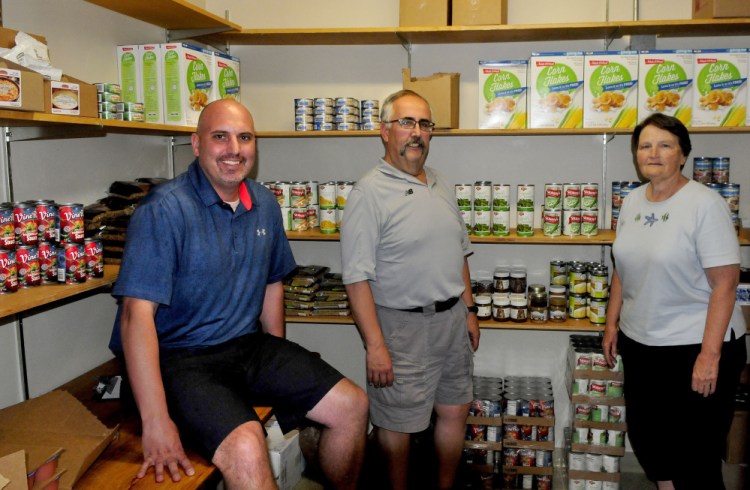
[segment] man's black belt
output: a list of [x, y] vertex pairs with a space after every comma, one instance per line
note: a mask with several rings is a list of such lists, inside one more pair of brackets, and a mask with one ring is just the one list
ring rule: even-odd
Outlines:
[[[434, 303], [434, 310], [436, 313], [446, 311], [452, 308], [459, 301], [460, 297], [455, 297], [447, 300]], [[431, 311], [433, 309], [433, 305], [422, 307], [417, 307], [409, 309], [401, 309], [400, 311], [420, 313], [427, 311]]]

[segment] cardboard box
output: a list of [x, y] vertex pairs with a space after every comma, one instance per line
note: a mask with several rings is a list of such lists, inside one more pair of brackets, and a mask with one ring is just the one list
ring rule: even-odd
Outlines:
[[283, 435], [280, 428], [274, 417], [266, 423], [267, 439], [267, 443], [273, 474], [279, 490], [292, 490], [301, 479], [305, 464], [299, 442], [299, 430], [293, 430]]
[[695, 94], [693, 100], [692, 127], [727, 127], [744, 126], [746, 121], [748, 62], [748, 49], [743, 47], [738, 49], [716, 49], [694, 50], [694, 66], [693, 64]]
[[[0, 109], [5, 109], [40, 112], [44, 110], [43, 81], [43, 76], [11, 61], [0, 58], [0, 77], [7, 79], [5, 92], [14, 92], [18, 89], [18, 97], [9, 96], [5, 101], [0, 102]], [[15, 37], [19, 31], [0, 27], [0, 47], [11, 48], [15, 46]], [[32, 36], [46, 44], [46, 39], [41, 36], [30, 34]]]
[[122, 91], [122, 102], [143, 102], [141, 94], [142, 92], [140, 85], [141, 76], [140, 72], [139, 49], [139, 45], [122, 45], [116, 47], [118, 78]]
[[451, 25], [459, 26], [482, 25], [498, 25], [507, 23], [507, 0], [452, 0], [452, 12]]
[[450, 25], [450, 4], [449, 0], [400, 0], [399, 21], [399, 25], [403, 27], [445, 26]]
[[693, 96], [693, 50], [651, 50], [639, 52], [638, 122], [639, 122], [655, 112], [659, 112], [679, 119], [687, 127], [691, 126], [693, 114], [692, 106]]
[[145, 44], [139, 45], [138, 54], [138, 61], [140, 72], [140, 81], [139, 85], [140, 93], [140, 99], [144, 105], [144, 113], [145, 121], [149, 123], [163, 124], [165, 120], [164, 111], [164, 93], [163, 76], [161, 58], [161, 44]]
[[[94, 85], [64, 74], [59, 82], [44, 80], [44, 111], [48, 113], [59, 114], [77, 115], [83, 117], [87, 117], [98, 118], [98, 112], [97, 91]], [[72, 107], [75, 102], [79, 103], [77, 107]], [[74, 96], [78, 98], [76, 102]]]
[[182, 43], [168, 43], [162, 45], [162, 67], [165, 107], [165, 123], [184, 126], [196, 126], [198, 118], [204, 107], [214, 99], [214, 84], [211, 78], [213, 73], [213, 53], [208, 50]]
[[478, 96], [478, 128], [483, 129], [489, 128], [512, 129], [525, 129], [527, 116], [527, 80], [528, 60], [509, 60], [507, 61], [479, 61]]
[[[59, 453], [58, 470], [65, 470], [60, 479], [60, 489], [72, 489], [75, 483], [116, 436], [118, 428], [108, 429], [77, 400], [69, 393], [56, 390], [36, 398], [0, 410], [0, 457], [22, 450], [26, 451], [29, 456], [28, 469], [38, 468], [54, 454]], [[4, 468], [0, 464], [0, 474], [4, 474]]]
[[214, 59], [213, 70], [214, 68], [213, 80], [215, 80], [215, 99], [232, 98], [241, 103], [240, 84], [240, 62], [239, 58], [219, 52], [214, 52]]
[[692, 17], [695, 19], [712, 18], [741, 17], [750, 17], [750, 3], [742, 0], [693, 0], [693, 13]]
[[637, 94], [639, 58], [637, 51], [599, 51], [595, 52], [587, 52], [584, 57], [584, 128], [632, 128], [636, 126], [637, 112]]
[[424, 78], [411, 77], [410, 69], [403, 69], [403, 88], [411, 90], [419, 94], [429, 102], [432, 109], [432, 117], [436, 128], [459, 128], [459, 89], [460, 73], [437, 73]]
[[583, 52], [544, 52], [533, 53], [529, 61], [529, 75], [528, 80], [529, 94], [528, 98], [529, 128], [581, 128], [583, 124], [583, 112], [584, 58]]

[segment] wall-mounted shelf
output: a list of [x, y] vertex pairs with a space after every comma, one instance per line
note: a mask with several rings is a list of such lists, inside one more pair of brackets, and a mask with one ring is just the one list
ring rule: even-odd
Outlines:
[[186, 0], [85, 0], [90, 3], [95, 4], [112, 11], [170, 30], [203, 29], [227, 29], [240, 31], [241, 27], [212, 13], [198, 7]]
[[58, 284], [46, 284], [26, 289], [20, 289], [16, 292], [4, 294], [0, 298], [0, 318], [23, 312], [37, 307], [42, 306], [64, 299], [69, 298], [112, 285], [116, 281], [119, 271], [119, 266], [106, 264], [103, 278], [90, 278], [84, 283], [72, 285]]

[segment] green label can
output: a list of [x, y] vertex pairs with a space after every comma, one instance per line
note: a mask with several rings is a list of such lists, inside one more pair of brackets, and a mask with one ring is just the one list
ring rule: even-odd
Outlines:
[[598, 210], [598, 183], [587, 183], [581, 184], [580, 197], [580, 206], [582, 210]]
[[510, 185], [506, 184], [494, 184], [492, 187], [492, 209], [500, 211], [508, 211], [510, 208]]
[[594, 236], [598, 234], [598, 211], [594, 210], [581, 210], [581, 223], [580, 234], [584, 236]]
[[561, 236], [561, 211], [557, 210], [544, 209], [543, 214], [543, 235], [552, 237]]
[[534, 210], [526, 210], [518, 209], [517, 212], [517, 222], [516, 231], [518, 236], [528, 237], [534, 235]]
[[491, 218], [491, 212], [487, 210], [474, 210], [473, 215], [473, 231], [474, 235], [481, 236], [487, 236], [490, 234]]
[[508, 236], [510, 229], [510, 210], [493, 210], [491, 213], [492, 231], [493, 236]]
[[560, 211], [562, 208], [562, 184], [554, 183], [550, 183], [544, 185], [544, 208], [548, 210], [553, 210]]
[[490, 211], [492, 199], [492, 184], [488, 181], [478, 181], [474, 183], [473, 191], [474, 205], [474, 210]]
[[471, 210], [472, 204], [472, 189], [473, 189], [471, 184], [455, 184], [455, 191], [456, 201], [459, 209], [464, 210]]

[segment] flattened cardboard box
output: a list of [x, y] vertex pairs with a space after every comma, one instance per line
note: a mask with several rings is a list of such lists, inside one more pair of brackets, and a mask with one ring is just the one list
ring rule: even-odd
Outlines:
[[459, 128], [459, 73], [437, 73], [424, 78], [411, 77], [410, 69], [403, 69], [403, 88], [412, 90], [422, 96], [429, 102], [432, 109], [432, 116], [436, 128]]
[[[69, 490], [117, 435], [117, 427], [110, 429], [106, 427], [74, 397], [65, 391], [53, 391], [39, 397], [0, 410], [0, 456], [28, 447], [29, 457], [29, 468], [37, 468], [41, 463], [31, 461], [33, 449], [39, 456], [32, 456], [37, 460], [51, 454], [59, 448], [63, 449], [58, 462], [58, 468], [66, 470], [60, 480], [60, 489]], [[4, 469], [0, 467], [0, 474]]]

